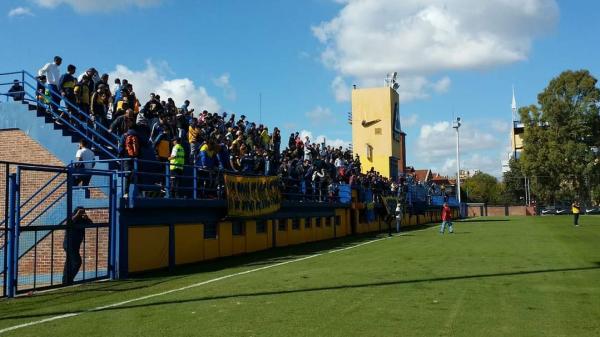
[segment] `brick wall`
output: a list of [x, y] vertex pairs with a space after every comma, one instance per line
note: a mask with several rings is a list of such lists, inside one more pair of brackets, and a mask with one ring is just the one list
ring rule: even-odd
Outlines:
[[489, 216], [526, 216], [535, 215], [535, 211], [533, 207], [519, 206], [500, 206], [478, 205], [468, 205], [468, 217]]
[[[19, 291], [33, 286], [33, 274], [36, 273], [36, 287], [50, 285], [50, 278], [54, 274], [54, 284], [59, 283], [62, 274], [65, 258], [63, 247], [64, 230], [57, 230], [50, 234], [46, 231], [37, 231], [37, 240], [45, 236], [35, 247], [27, 252], [19, 261], [19, 278], [20, 282]], [[15, 129], [0, 130], [0, 160], [5, 161], [54, 166], [64, 166], [64, 163], [21, 130]], [[108, 248], [108, 228], [91, 228], [86, 230], [85, 241], [85, 251], [83, 245], [80, 252], [85, 261], [86, 272], [98, 269], [101, 277], [107, 268]], [[40, 212], [57, 200], [60, 195], [66, 191], [66, 184], [64, 184], [48, 197], [49, 192], [66, 179], [66, 173], [61, 173], [58, 177], [44, 189], [44, 192], [37, 195], [26, 205], [21, 208], [21, 226], [25, 226], [36, 218]], [[21, 170], [21, 205], [58, 173], [48, 172]], [[47, 213], [34, 222], [35, 225], [57, 225], [66, 218], [66, 200], [60, 200], [61, 207], [54, 207], [59, 211]], [[0, 163], [0, 221], [4, 221], [6, 204], [5, 195], [7, 186], [6, 165]], [[108, 209], [98, 209], [88, 210], [88, 214], [94, 223], [108, 223]], [[36, 240], [34, 232], [23, 232], [20, 238], [20, 244], [24, 247], [30, 247]], [[102, 198], [106, 197], [98, 190], [91, 190], [91, 198]], [[10, 165], [8, 173], [16, 173], [16, 166]], [[85, 273], [87, 278], [94, 277], [94, 274]], [[4, 244], [4, 235], [0, 240], [0, 245]], [[24, 214], [33, 207], [32, 212], [28, 215]], [[37, 207], [33, 208], [38, 202], [42, 203]]]

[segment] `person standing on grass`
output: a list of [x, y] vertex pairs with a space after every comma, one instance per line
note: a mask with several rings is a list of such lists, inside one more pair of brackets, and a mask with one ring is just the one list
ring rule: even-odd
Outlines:
[[578, 221], [580, 213], [580, 205], [578, 200], [575, 200], [572, 205], [572, 211], [574, 218], [574, 226], [579, 226]]
[[63, 273], [63, 284], [69, 285], [72, 284], [82, 264], [82, 259], [80, 253], [80, 248], [85, 235], [85, 226], [91, 225], [92, 221], [88, 217], [83, 207], [79, 206], [74, 211], [74, 215], [68, 223], [63, 242], [63, 248], [65, 251], [66, 258]]
[[442, 218], [442, 222], [440, 230], [440, 234], [444, 234], [445, 230], [445, 227], [448, 226], [448, 229], [449, 233], [453, 233], [453, 228], [451, 210], [447, 203], [444, 203], [441, 215]]

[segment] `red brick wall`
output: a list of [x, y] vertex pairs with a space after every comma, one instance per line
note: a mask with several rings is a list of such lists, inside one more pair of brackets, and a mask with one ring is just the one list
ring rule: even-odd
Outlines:
[[480, 206], [472, 205], [468, 207], [468, 217], [487, 216], [507, 216], [506, 211], [508, 208], [508, 216], [526, 216], [535, 215], [535, 211], [533, 207], [519, 206], [486, 206], [488, 205]]
[[[63, 247], [64, 230], [56, 230], [53, 235], [49, 235], [38, 243], [35, 249], [31, 249], [19, 262], [19, 278], [26, 278], [19, 290], [26, 289], [33, 285], [33, 272], [40, 276], [36, 281], [36, 287], [49, 285], [49, 275], [62, 275], [65, 258]], [[0, 130], [0, 160], [14, 162], [43, 165], [65, 166], [60, 160], [21, 130]], [[85, 242], [85, 253], [83, 246], [80, 251], [81, 256], [85, 258], [86, 271], [101, 269], [103, 274], [107, 267], [108, 249], [108, 228], [86, 229]], [[49, 197], [47, 197], [51, 190], [66, 179], [66, 174], [62, 174], [44, 189], [44, 193], [37, 195], [25, 206], [21, 210], [22, 220], [20, 225], [24, 226], [34, 219], [37, 215], [66, 191], [66, 183]], [[58, 173], [21, 170], [20, 200], [22, 204]], [[0, 163], [0, 221], [4, 220], [5, 213], [6, 165]], [[100, 210], [88, 210], [88, 214], [94, 223], [108, 223], [108, 208]], [[54, 217], [36, 221], [34, 225], [56, 225], [66, 218], [66, 212], [61, 212]], [[21, 244], [28, 248], [33, 241], [33, 237], [22, 235]], [[100, 198], [105, 197], [99, 190], [91, 190], [91, 198]], [[26, 216], [25, 213], [40, 201], [42, 203]], [[10, 173], [16, 173], [16, 166], [10, 166]], [[0, 240], [0, 245], [4, 244], [4, 236]], [[45, 231], [40, 231], [38, 241]], [[26, 238], [31, 242], [24, 242]], [[96, 267], [96, 258], [99, 264]], [[70, 141], [65, 137], [65, 142]], [[98, 247], [95, 246], [98, 239]]]

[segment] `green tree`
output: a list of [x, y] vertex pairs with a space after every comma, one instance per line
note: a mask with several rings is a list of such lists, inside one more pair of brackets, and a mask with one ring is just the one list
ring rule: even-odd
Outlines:
[[509, 171], [503, 174], [504, 196], [506, 203], [512, 204], [516, 204], [523, 205], [525, 196], [524, 175], [520, 165], [520, 162], [513, 158], [512, 157], [509, 162]]
[[526, 175], [532, 177], [531, 186], [535, 195], [546, 204], [577, 197], [588, 200], [593, 187], [598, 185], [598, 178], [600, 174], [600, 167], [597, 160], [598, 156], [596, 150], [600, 144], [600, 117], [599, 113], [600, 91], [596, 86], [597, 80], [586, 70], [566, 71], [550, 81], [548, 87], [538, 95], [539, 107], [534, 105], [520, 109], [521, 121], [525, 124], [524, 143], [524, 151], [521, 160], [521, 168]]
[[483, 172], [479, 172], [464, 181], [464, 188], [468, 193], [468, 200], [471, 202], [494, 203], [492, 204], [502, 203], [501, 192], [502, 188], [495, 177]]

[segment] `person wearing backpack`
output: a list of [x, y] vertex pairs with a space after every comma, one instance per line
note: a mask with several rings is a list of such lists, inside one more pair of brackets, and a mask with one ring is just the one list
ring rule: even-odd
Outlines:
[[140, 142], [139, 137], [135, 129], [135, 123], [130, 122], [128, 126], [128, 131], [123, 135], [122, 142], [122, 157], [127, 159], [123, 161], [123, 169], [126, 173], [125, 174], [125, 193], [124, 197], [128, 197], [129, 189], [134, 172], [134, 160], [139, 157], [140, 153]]
[[179, 185], [181, 180], [180, 176], [182, 176], [184, 171], [185, 157], [185, 152], [184, 148], [181, 144], [181, 137], [175, 137], [173, 141], [173, 146], [171, 154], [168, 158], [170, 162], [170, 171], [172, 183], [171, 182], [172, 190], [172, 196], [177, 197], [179, 193], [178, 192]]

